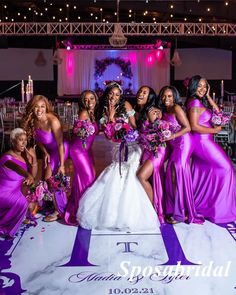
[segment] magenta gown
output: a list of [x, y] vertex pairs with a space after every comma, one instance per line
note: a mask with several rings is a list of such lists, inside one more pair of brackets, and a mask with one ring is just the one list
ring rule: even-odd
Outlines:
[[[192, 137], [190, 133], [185, 134], [167, 142], [170, 150], [170, 154], [168, 162], [166, 171], [165, 186], [166, 214], [173, 216], [174, 219], [178, 221], [184, 221], [196, 223], [203, 223], [204, 219], [200, 214], [198, 214], [195, 207], [193, 195], [192, 178], [190, 167], [190, 159], [193, 149], [193, 142]], [[163, 119], [171, 123], [176, 131], [182, 129], [176, 118], [173, 114], [164, 113]], [[172, 180], [172, 176], [174, 171], [176, 176], [174, 184]]]
[[25, 178], [14, 171], [4, 166], [4, 165], [9, 159], [25, 170], [27, 170], [26, 164], [16, 159], [10, 155], [3, 155], [0, 159], [0, 213], [0, 234], [9, 236], [13, 237], [18, 230], [27, 213], [28, 203], [25, 197], [21, 191], [21, 186]]
[[64, 218], [65, 222], [73, 225], [78, 223], [76, 219], [76, 214], [78, 210], [79, 201], [85, 190], [93, 184], [95, 177], [94, 162], [92, 152], [92, 145], [94, 141], [95, 137], [98, 132], [98, 126], [96, 122], [94, 122], [93, 125], [95, 128], [95, 133], [89, 136], [86, 140], [86, 147], [83, 147], [81, 139], [74, 135], [70, 144], [70, 156], [72, 160], [74, 168], [74, 175], [71, 194], [66, 208], [66, 212]]
[[[35, 129], [35, 138], [36, 142], [43, 144], [50, 156], [50, 166], [52, 171], [52, 175], [56, 174], [60, 165], [60, 163], [58, 149], [57, 143], [53, 133], [49, 131], [50, 132], [40, 129]], [[62, 191], [58, 191], [56, 192], [55, 193], [55, 198], [57, 209], [60, 215], [64, 213], [67, 200], [66, 193]], [[68, 157], [69, 153], [69, 143], [68, 141], [64, 139], [64, 159], [65, 161]]]
[[[192, 156], [192, 172], [194, 196], [197, 211], [203, 215], [207, 219], [215, 223], [221, 223], [236, 221], [236, 183], [233, 166], [231, 162], [221, 147], [213, 141], [213, 134], [201, 134], [197, 132], [192, 132], [195, 147]], [[211, 113], [207, 108], [199, 117], [199, 124], [206, 127], [213, 127], [210, 123]], [[187, 106], [188, 110], [192, 107], [206, 108], [198, 99], [191, 100]]]
[[155, 157], [152, 152], [146, 149], [145, 148], [142, 154], [141, 163], [142, 164], [149, 159], [152, 162], [153, 166], [153, 174], [151, 178], [152, 180], [153, 191], [154, 201], [154, 207], [158, 215], [160, 223], [164, 223], [164, 212], [163, 205], [164, 207], [163, 190], [163, 176], [164, 172], [163, 169], [165, 157], [166, 148], [164, 147], [158, 147], [157, 156]]

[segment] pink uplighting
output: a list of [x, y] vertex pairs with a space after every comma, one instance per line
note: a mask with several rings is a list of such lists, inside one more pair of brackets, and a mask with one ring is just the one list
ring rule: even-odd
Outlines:
[[69, 52], [67, 56], [66, 66], [66, 70], [68, 75], [73, 75], [74, 71], [74, 66], [73, 53], [71, 52]]
[[163, 57], [164, 59], [165, 52], [163, 50], [159, 49], [156, 51], [156, 57], [158, 62], [162, 61]]
[[154, 58], [153, 55], [150, 54], [149, 56], [148, 54], [147, 61], [148, 64], [152, 64], [154, 62]]

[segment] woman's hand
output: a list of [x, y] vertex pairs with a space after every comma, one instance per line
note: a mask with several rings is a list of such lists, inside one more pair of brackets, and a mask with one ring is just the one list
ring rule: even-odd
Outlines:
[[65, 175], [65, 166], [64, 165], [60, 165], [58, 169], [58, 173], [60, 173], [64, 175]]
[[114, 122], [115, 120], [116, 108], [117, 110], [118, 106], [115, 106], [114, 102], [109, 100], [108, 115], [107, 113], [108, 119], [108, 121]]
[[211, 98], [210, 95], [210, 86], [211, 85], [207, 84], [208, 88], [206, 95], [207, 99]]
[[37, 164], [37, 160], [36, 151], [35, 152], [36, 145], [34, 145], [34, 147], [29, 149], [25, 148], [26, 155], [29, 161], [30, 165], [35, 165]]
[[32, 175], [30, 174], [28, 174], [28, 175], [25, 179], [23, 183], [24, 184], [26, 184], [28, 186], [33, 184], [34, 183], [34, 179]]
[[44, 165], [46, 169], [47, 167], [50, 163], [50, 155], [47, 153], [45, 153], [44, 158]]
[[214, 126], [215, 132], [215, 134], [219, 133], [222, 129], [222, 126]]

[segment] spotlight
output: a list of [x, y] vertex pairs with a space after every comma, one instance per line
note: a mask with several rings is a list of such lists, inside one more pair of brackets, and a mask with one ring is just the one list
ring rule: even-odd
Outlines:
[[72, 41], [67, 39], [68, 40], [63, 40], [62, 43], [67, 50], [69, 50], [73, 49], [73, 45]]

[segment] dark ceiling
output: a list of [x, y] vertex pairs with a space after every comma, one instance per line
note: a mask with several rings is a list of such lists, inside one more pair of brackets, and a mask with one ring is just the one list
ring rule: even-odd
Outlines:
[[[119, 0], [119, 22], [142, 22], [146, 23], [155, 21], [160, 22], [165, 22], [169, 21], [178, 22], [199, 22], [199, 18], [202, 22], [236, 22], [236, 1], [228, 0], [220, 0], [208, 1], [204, 0], [184, 1], [134, 0], [125, 1]], [[116, 22], [117, 18], [115, 14], [117, 10], [117, 0], [63, 0], [56, 1], [52, 0], [6, 0], [1, 2], [2, 6], [1, 11], [1, 21], [12, 21], [12, 19], [17, 22], [21, 21], [48, 22], [56, 21], [85, 22], [99, 22], [103, 21]]]

